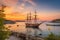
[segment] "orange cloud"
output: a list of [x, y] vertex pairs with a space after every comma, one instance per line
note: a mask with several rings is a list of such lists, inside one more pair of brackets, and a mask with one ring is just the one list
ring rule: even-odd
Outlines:
[[5, 14], [9, 14], [13, 12], [14, 9], [11, 7], [6, 7], [5, 10], [4, 14], [5, 12]]
[[[23, 0], [22, 4], [21, 2], [20, 5], [17, 5], [18, 0], [2, 0], [3, 4], [7, 5], [6, 9], [5, 7], [5, 12], [4, 12], [6, 15], [5, 19], [6, 17], [6, 19], [15, 20], [25, 20], [26, 18], [26, 13], [30, 13], [28, 12], [32, 11], [32, 16], [34, 14], [34, 10], [33, 9], [36, 4], [36, 3], [33, 2], [33, 0]], [[53, 11], [49, 12], [51, 11], [42, 11], [44, 10], [40, 11], [36, 14], [38, 14], [38, 18], [42, 20], [51, 20], [56, 18], [60, 18], [59, 15], [60, 17], [60, 12]], [[30, 3], [32, 5], [34, 6], [32, 6], [26, 7], [26, 3]], [[1, 10], [1, 6], [0, 8]], [[1, 0], [0, 1], [1, 3]], [[15, 12], [15, 13], [14, 14], [14, 12]], [[18, 12], [20, 13], [17, 13]], [[58, 14], [57, 15], [57, 13], [58, 13]]]
[[25, 20], [25, 15], [21, 13], [15, 12], [17, 13], [6, 14], [6, 17], [5, 18], [9, 20]]
[[29, 3], [33, 5], [33, 6], [36, 5], [32, 0], [20, 0], [24, 2], [20, 3], [20, 5], [17, 5], [18, 1], [19, 0], [2, 0], [2, 3], [7, 6], [9, 6], [5, 8], [5, 13], [11, 13], [15, 11], [21, 12], [27, 9], [28, 8], [29, 10], [28, 6], [26, 9], [25, 5], [26, 7], [26, 3]]
[[18, 1], [19, 0], [2, 0], [3, 3], [8, 6], [12, 5], [16, 5]]

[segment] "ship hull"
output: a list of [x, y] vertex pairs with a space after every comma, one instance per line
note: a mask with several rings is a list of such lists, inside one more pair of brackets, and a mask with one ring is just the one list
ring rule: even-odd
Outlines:
[[49, 26], [60, 26], [60, 23], [53, 23], [52, 24], [51, 22], [45, 25]]
[[26, 23], [26, 28], [39, 28], [39, 25], [42, 23], [38, 24], [30, 24]]

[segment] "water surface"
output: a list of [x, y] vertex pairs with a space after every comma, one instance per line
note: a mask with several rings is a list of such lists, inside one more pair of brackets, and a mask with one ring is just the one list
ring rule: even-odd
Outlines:
[[[28, 29], [28, 30], [32, 36], [33, 34], [34, 36], [35, 30], [37, 33], [38, 34], [42, 33], [42, 37], [43, 36], [47, 36], [47, 35], [51, 33], [49, 32], [52, 32], [57, 35], [59, 35], [60, 33], [60, 26], [46, 26], [46, 24], [47, 22], [44, 23], [39, 26], [39, 29], [28, 28], [26, 28], [25, 22], [16, 22], [16, 24], [6, 24], [5, 26], [7, 27], [12, 31], [18, 32], [27, 33], [27, 29]], [[20, 26], [17, 26], [18, 25]], [[12, 27], [9, 27], [10, 26]], [[30, 30], [31, 31], [29, 31], [29, 30]], [[41, 31], [42, 29], [42, 32]]]

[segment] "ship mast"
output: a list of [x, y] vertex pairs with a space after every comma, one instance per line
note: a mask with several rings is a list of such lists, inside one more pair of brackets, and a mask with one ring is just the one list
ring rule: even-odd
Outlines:
[[35, 9], [35, 16], [34, 14], [35, 18], [34, 20], [36, 24], [37, 21], [37, 13]]
[[31, 11], [29, 14], [29, 22], [31, 22]]
[[27, 13], [27, 22], [31, 22], [31, 11], [28, 15]]
[[28, 18], [28, 13], [27, 16], [27, 23], [29, 19]]
[[30, 17], [29, 15], [30, 18], [30, 22], [31, 20], [31, 13], [30, 11]]

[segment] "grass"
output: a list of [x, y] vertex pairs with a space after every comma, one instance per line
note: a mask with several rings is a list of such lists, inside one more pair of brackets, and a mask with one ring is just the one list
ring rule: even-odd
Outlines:
[[59, 36], [55, 35], [51, 32], [48, 36], [48, 37], [43, 38], [46, 40], [60, 40], [60, 34]]

